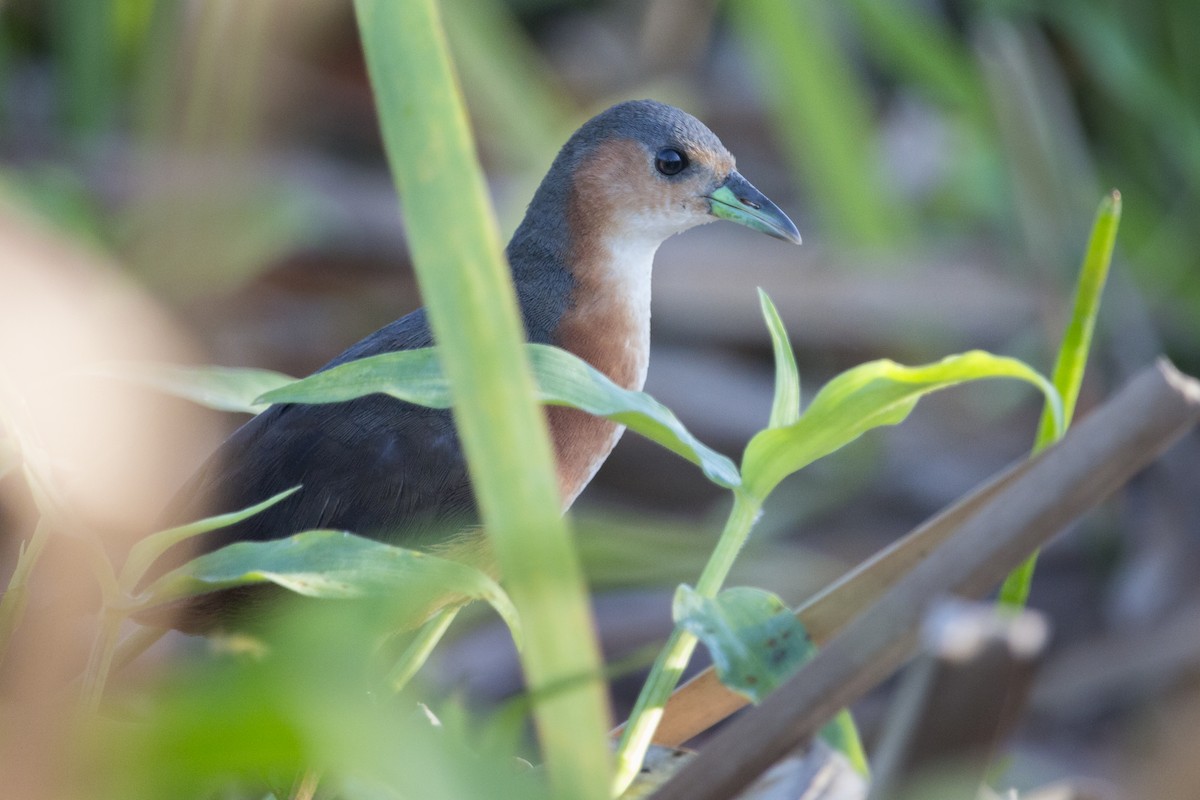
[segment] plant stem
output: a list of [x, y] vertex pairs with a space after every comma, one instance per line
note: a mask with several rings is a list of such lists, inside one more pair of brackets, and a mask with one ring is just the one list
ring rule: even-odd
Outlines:
[[157, 642], [168, 632], [168, 628], [157, 628], [145, 626], [140, 626], [128, 636], [119, 642], [116, 648], [112, 662], [112, 667], [119, 670], [134, 660]]
[[30, 575], [40, 556], [50, 535], [50, 526], [44, 515], [38, 522], [27, 546], [22, 549], [7, 589], [0, 600], [0, 664], [2, 664], [12, 635], [19, 624], [28, 600], [28, 591], [27, 587]]
[[319, 772], [309, 767], [302, 775], [298, 784], [291, 797], [291, 800], [312, 800], [315, 798], [321, 776]]
[[413, 641], [409, 645], [388, 677], [387, 682], [394, 692], [400, 692], [424, 664], [429, 656], [463, 606], [455, 606], [441, 609], [421, 627]]
[[126, 617], [123, 612], [106, 607], [101, 611], [100, 626], [90, 654], [84, 675], [81, 693], [81, 705], [85, 713], [94, 713], [98, 708], [102, 697], [117, 645], [119, 630]]
[[[651, 670], [624, 730], [618, 747], [613, 796], [620, 796], [638, 774], [662, 715], [664, 706], [681, 677], [697, 644], [697, 638], [676, 626]], [[739, 490], [734, 492], [734, 505], [715, 549], [698, 581], [696, 591], [703, 596], [712, 597], [719, 591], [760, 513], [762, 500]]]

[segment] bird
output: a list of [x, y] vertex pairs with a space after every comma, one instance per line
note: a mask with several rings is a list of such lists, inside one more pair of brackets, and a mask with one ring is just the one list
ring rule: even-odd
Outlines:
[[[591, 118], [566, 140], [540, 184], [506, 250], [527, 341], [560, 347], [579, 357], [623, 388], [641, 391], [647, 374], [650, 342], [651, 267], [657, 249], [668, 237], [720, 218], [798, 245], [801, 237], [791, 219], [737, 171], [734, 157], [704, 123], [678, 108], [652, 100], [620, 102]], [[288, 403], [272, 405], [231, 433], [177, 494], [166, 515], [180, 522], [247, 508], [296, 485], [301, 489], [251, 518], [197, 538], [189, 553], [210, 552], [233, 542], [270, 540], [313, 529], [337, 529], [412, 548], [430, 548], [449, 533], [477, 525], [476, 508], [464, 456], [449, 412], [417, 406], [378, 394], [343, 402], [319, 405]], [[604, 463], [624, 428], [576, 409], [550, 406], [544, 409], [555, 452], [559, 492], [564, 513]], [[194, 634], [232, 627], [255, 610], [262, 592], [244, 587], [198, 596], [176, 611], [172, 626]], [[434, 346], [425, 309], [417, 309], [362, 339], [317, 371], [382, 353]], [[185, 558], [177, 551], [158, 572]]]

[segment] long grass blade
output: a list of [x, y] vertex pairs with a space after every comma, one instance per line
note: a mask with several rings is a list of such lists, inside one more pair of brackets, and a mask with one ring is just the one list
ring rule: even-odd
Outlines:
[[[1075, 291], [1071, 314], [1056, 360], [1052, 380], [1061, 397], [1064, 426], [1071, 423], [1090, 350], [1097, 316], [1112, 257], [1121, 214], [1121, 195], [1115, 190], [1102, 200], [1097, 213]], [[1034, 554], [1010, 574], [1000, 589], [999, 600], [1003, 605], [1019, 608], [1026, 605], [1038, 556]], [[1056, 434], [1049, 407], [1043, 410], [1033, 450], [1036, 454], [1062, 436], [1061, 432]]]
[[609, 783], [609, 757], [604, 734], [608, 715], [593, 624], [577, 555], [562, 516], [549, 440], [524, 351], [515, 295], [502, 255], [497, 227], [488, 199], [434, 0], [356, 0], [355, 6], [389, 160], [401, 197], [414, 265], [455, 402], [454, 413], [486, 529], [513, 600], [526, 627], [522, 664], [531, 692], [540, 696], [548, 687], [570, 685], [535, 704], [534, 713], [549, 780], [557, 797], [604, 799]]

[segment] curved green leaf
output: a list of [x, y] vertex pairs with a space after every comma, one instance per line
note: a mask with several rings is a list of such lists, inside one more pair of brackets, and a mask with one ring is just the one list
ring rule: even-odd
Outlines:
[[741, 587], [724, 590], [714, 598], [705, 597], [686, 585], [680, 585], [675, 593], [672, 613], [677, 624], [704, 642], [710, 653], [720, 680], [727, 687], [758, 703], [816, 653], [816, 647], [809, 638], [803, 626], [787, 606], [774, 594], [761, 589]]
[[727, 489], [740, 485], [741, 480], [736, 467], [732, 461], [698, 441], [666, 407], [646, 393], [624, 389], [579, 358], [561, 349], [543, 345], [529, 344], [531, 362], [543, 402], [560, 405], [568, 405], [622, 424], [699, 466], [709, 480]]
[[1056, 391], [1047, 379], [1021, 361], [980, 351], [969, 351], [925, 366], [907, 367], [888, 360], [869, 362], [841, 373], [822, 388], [808, 408], [793, 425], [761, 431], [749, 443], [743, 461], [743, 479], [746, 490], [755, 497], [765, 498], [781, 480], [812, 462], [839, 449], [872, 428], [897, 424], [906, 418], [920, 397], [931, 392], [969, 381], [991, 378], [1015, 378], [1031, 383], [1043, 392], [1059, 429], [1063, 423], [1062, 403]]
[[299, 490], [301, 486], [295, 486], [256, 504], [241, 510], [209, 517], [190, 523], [154, 533], [139, 541], [131, 547], [119, 577], [120, 584], [130, 590], [140, 582], [147, 569], [164, 553], [175, 544], [204, 533], [233, 525], [267, 509]]
[[785, 327], [774, 304], [763, 290], [759, 287], [758, 292], [763, 315], [772, 339], [775, 368], [775, 383], [772, 408], [769, 420], [769, 428], [783, 427], [795, 423], [800, 415], [801, 394], [799, 373], [794, 353]]
[[[700, 443], [666, 407], [645, 393], [626, 390], [577, 357], [559, 348], [529, 343], [527, 349], [541, 401], [550, 404], [571, 406], [622, 424], [698, 465], [712, 482], [728, 488], [738, 485], [740, 481], [736, 467], [731, 460]], [[268, 392], [258, 400], [269, 403], [280, 402], [324, 403], [338, 402], [373, 393], [383, 393], [401, 400], [435, 408], [448, 408], [451, 404], [450, 391], [433, 348], [381, 354], [346, 363]]]
[[399, 597], [408, 606], [427, 608], [430, 602], [455, 598], [481, 599], [489, 603], [511, 628], [515, 640], [520, 643], [520, 628], [517, 614], [508, 596], [491, 577], [465, 564], [339, 531], [317, 530], [269, 541], [239, 542], [201, 556], [156, 580], [138, 599], [138, 607], [149, 607], [219, 590], [269, 582], [305, 596], [323, 598]]

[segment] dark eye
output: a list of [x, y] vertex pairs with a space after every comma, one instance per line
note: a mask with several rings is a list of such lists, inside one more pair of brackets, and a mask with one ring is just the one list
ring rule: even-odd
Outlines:
[[655, 163], [657, 170], [664, 175], [671, 176], [678, 174], [687, 167], [688, 163], [686, 156], [676, 149], [670, 148], [664, 148], [657, 153]]

